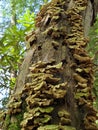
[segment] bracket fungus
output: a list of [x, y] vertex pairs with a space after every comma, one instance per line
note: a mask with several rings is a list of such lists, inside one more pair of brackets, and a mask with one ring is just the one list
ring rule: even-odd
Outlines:
[[[24, 84], [23, 85], [21, 94], [17, 95], [18, 98], [12, 97], [11, 101], [9, 102], [8, 109], [9, 114], [15, 116], [18, 112], [22, 113], [23, 118], [20, 124], [22, 130], [81, 130], [98, 130], [95, 122], [97, 118], [96, 114], [97, 114], [96, 110], [93, 107], [93, 101], [92, 90], [94, 78], [93, 77], [93, 66], [92, 59], [88, 55], [85, 49], [86, 44], [90, 41], [85, 37], [83, 21], [84, 17], [84, 13], [88, 5], [88, 0], [53, 0], [42, 7], [41, 11], [37, 14], [36, 21], [36, 25], [37, 31], [33, 31], [26, 37], [27, 43], [28, 41], [32, 51], [33, 47], [33, 43], [36, 47], [36, 48], [30, 62]], [[18, 86], [18, 88], [22, 86]], [[25, 72], [25, 66], [24, 69]]]

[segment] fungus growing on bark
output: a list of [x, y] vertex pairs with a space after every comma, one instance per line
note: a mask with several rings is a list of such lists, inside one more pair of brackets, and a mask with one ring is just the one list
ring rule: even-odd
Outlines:
[[41, 49], [35, 51], [28, 67], [28, 72], [26, 76], [25, 81], [22, 88], [19, 100], [17, 101], [13, 99], [10, 103], [9, 109], [9, 113], [14, 112], [12, 115], [15, 116], [19, 108], [23, 113], [23, 118], [21, 124], [21, 130], [77, 130], [81, 129], [86, 130], [98, 130], [96, 126], [95, 121], [97, 119], [96, 112], [93, 107], [92, 87], [93, 81], [93, 66], [91, 58], [87, 54], [85, 47], [88, 42], [87, 38], [85, 38], [84, 32], [83, 17], [88, 1], [86, 0], [53, 0], [45, 6], [43, 6], [36, 19], [36, 26], [39, 30], [37, 32], [33, 32], [26, 38], [31, 44], [35, 44], [37, 50], [40, 45]]

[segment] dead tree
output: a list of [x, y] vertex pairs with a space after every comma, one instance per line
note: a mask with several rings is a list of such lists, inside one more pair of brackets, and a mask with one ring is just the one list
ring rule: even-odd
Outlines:
[[11, 97], [9, 102], [6, 120], [4, 124], [5, 130], [52, 130], [98, 130], [95, 122], [97, 118], [96, 114], [97, 114], [96, 110], [93, 107], [93, 100], [92, 91], [94, 79], [93, 65], [92, 60], [87, 53], [85, 49], [86, 45], [89, 43], [88, 32], [90, 27], [94, 22], [97, 9], [98, 2], [93, 0], [52, 0], [51, 2], [43, 6], [36, 18], [36, 30], [31, 32], [26, 38], [26, 40], [30, 46], [30, 49], [29, 49], [22, 65], [20, 73], [18, 77], [14, 93]]

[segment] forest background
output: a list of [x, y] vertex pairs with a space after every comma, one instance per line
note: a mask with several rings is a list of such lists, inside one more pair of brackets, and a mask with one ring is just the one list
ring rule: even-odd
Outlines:
[[[0, 0], [0, 110], [4, 110], [6, 109], [6, 105], [8, 101], [9, 97], [13, 92], [14, 86], [15, 86], [16, 78], [19, 73], [19, 70], [22, 62], [25, 55], [26, 50], [29, 49], [28, 43], [25, 42], [25, 38], [26, 34], [33, 30], [35, 30], [35, 21], [36, 15], [43, 4], [44, 4], [50, 1], [48, 0]], [[89, 54], [92, 58], [93, 59], [95, 75], [95, 79], [93, 91], [94, 96], [96, 100], [94, 101], [94, 105], [98, 110], [98, 17], [97, 15], [95, 24], [92, 26], [89, 33], [90, 37], [90, 41], [87, 47], [87, 50]]]

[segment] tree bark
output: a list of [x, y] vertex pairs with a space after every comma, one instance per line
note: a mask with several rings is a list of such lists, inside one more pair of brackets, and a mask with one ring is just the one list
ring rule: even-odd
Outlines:
[[[37, 16], [36, 21], [36, 31], [31, 32], [26, 38], [30, 45], [31, 49], [36, 46], [32, 55], [32, 56], [28, 54], [28, 58], [33, 57], [29, 59], [29, 65], [19, 73], [22, 75], [18, 81], [23, 81], [23, 83], [18, 82], [15, 92], [12, 96], [9, 102], [7, 115], [9, 115], [9, 120], [10, 120], [8, 124], [5, 123], [5, 129], [11, 129], [11, 125], [15, 124], [19, 123], [19, 129], [24, 130], [98, 130], [95, 122], [97, 118], [96, 114], [97, 114], [96, 110], [93, 107], [93, 100], [92, 91], [94, 78], [93, 75], [93, 66], [92, 59], [88, 55], [85, 48], [89, 41], [87, 35], [88, 37], [88, 32], [93, 20], [93, 1], [81, 0], [53, 0], [43, 7]], [[18, 122], [17, 115], [22, 115], [22, 116], [21, 120], [22, 121]], [[24, 60], [23, 66], [27, 65], [28, 60]]]

